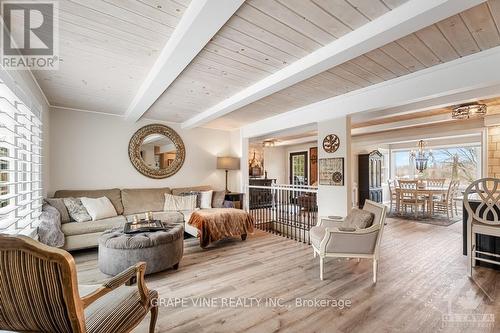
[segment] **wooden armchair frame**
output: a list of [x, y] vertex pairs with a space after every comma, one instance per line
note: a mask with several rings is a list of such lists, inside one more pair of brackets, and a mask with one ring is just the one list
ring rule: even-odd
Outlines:
[[[62, 323], [65, 326], [70, 326], [71, 332], [78, 333], [83, 333], [87, 332], [84, 310], [96, 301], [110, 292], [127, 283], [133, 278], [137, 278], [137, 285], [141, 300], [140, 304], [144, 307], [146, 315], [151, 310], [150, 333], [154, 332], [154, 329], [158, 315], [158, 310], [153, 301], [149, 295], [150, 293], [145, 284], [144, 276], [146, 264], [141, 262], [133, 266], [116, 276], [103, 283], [101, 287], [84, 297], [80, 297], [77, 280], [76, 266], [73, 257], [67, 252], [63, 250], [47, 246], [28, 237], [24, 236], [18, 236], [0, 235], [0, 253], [11, 251], [18, 251], [51, 264], [56, 264], [60, 273], [60, 279], [58, 285], [51, 287], [56, 288], [62, 288], [61, 292], [63, 296], [68, 322]], [[120, 332], [129, 332], [135, 328], [144, 318], [142, 318]], [[9, 312], [9, 306], [16, 307], [16, 304], [7, 304], [3, 303], [5, 309], [0, 310]], [[33, 327], [23, 331], [35, 331], [38, 327]], [[13, 327], [0, 327], [0, 329], [13, 330]], [[4, 287], [15, 289], [15, 286], [5, 286]], [[8, 273], [0, 273], [2, 276]]]

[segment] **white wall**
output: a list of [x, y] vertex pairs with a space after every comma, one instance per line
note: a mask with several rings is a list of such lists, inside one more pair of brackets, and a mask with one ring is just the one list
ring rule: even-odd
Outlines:
[[318, 149], [318, 159], [344, 157], [344, 186], [336, 186], [318, 185], [318, 207], [320, 216], [327, 216], [331, 215], [342, 216], [346, 216], [352, 206], [351, 201], [352, 178], [351, 175], [352, 171], [351, 166], [351, 135], [350, 137], [351, 126], [349, 117], [343, 117], [318, 123], [318, 147], [322, 147], [323, 138], [330, 134], [335, 134], [339, 137], [341, 144], [338, 150], [334, 153], [327, 153], [321, 148]]
[[[50, 117], [51, 175], [49, 194], [60, 189], [101, 189], [105, 188], [178, 187], [201, 185], [211, 185], [218, 189], [224, 189], [225, 171], [216, 169], [216, 156], [238, 156], [237, 147], [231, 145], [232, 137], [237, 134], [226, 131], [200, 128], [189, 130], [180, 129], [180, 125], [164, 123], [176, 130], [183, 140], [186, 148], [186, 158], [184, 164], [178, 173], [171, 177], [159, 180], [149, 178], [138, 173], [129, 160], [128, 149], [129, 140], [136, 130], [145, 125], [160, 122], [148, 120], [141, 120], [136, 123], [127, 121], [122, 117], [63, 109], [52, 109]], [[229, 190], [239, 191], [238, 171], [229, 171]]]
[[276, 184], [284, 184], [288, 183], [288, 179], [286, 175], [287, 171], [287, 157], [285, 147], [276, 147], [264, 147], [264, 159], [265, 171], [267, 171], [267, 175], [268, 179], [276, 179]]
[[[230, 171], [229, 181], [231, 182], [228, 185], [229, 189], [234, 191], [243, 192], [243, 184], [241, 180], [241, 176], [247, 162], [245, 158], [241, 158], [240, 161], [240, 170], [236, 171]], [[230, 156], [235, 156], [239, 157], [243, 156], [247, 156], [247, 154], [243, 154], [241, 141], [240, 134], [240, 130], [238, 129], [230, 132], [229, 145], [230, 143]]]

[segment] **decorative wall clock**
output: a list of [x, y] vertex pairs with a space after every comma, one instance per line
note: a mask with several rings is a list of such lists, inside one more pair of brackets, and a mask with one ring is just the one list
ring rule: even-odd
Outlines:
[[332, 153], [336, 152], [339, 148], [341, 143], [339, 138], [337, 135], [333, 134], [329, 134], [324, 138], [323, 143], [323, 149], [328, 153]]

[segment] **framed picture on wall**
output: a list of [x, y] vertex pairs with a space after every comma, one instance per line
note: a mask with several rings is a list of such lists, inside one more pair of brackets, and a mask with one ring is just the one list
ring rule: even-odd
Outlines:
[[324, 158], [319, 160], [319, 185], [344, 186], [344, 158]]

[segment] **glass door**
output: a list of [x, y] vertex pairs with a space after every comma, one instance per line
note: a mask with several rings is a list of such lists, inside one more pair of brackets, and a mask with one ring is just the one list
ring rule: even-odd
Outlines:
[[302, 152], [290, 153], [290, 167], [289, 171], [290, 179], [290, 184], [297, 185], [308, 185], [308, 155], [307, 151]]

